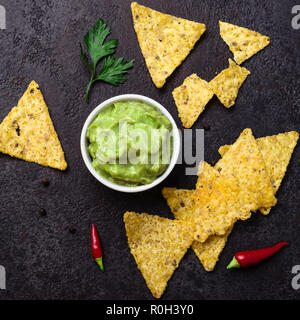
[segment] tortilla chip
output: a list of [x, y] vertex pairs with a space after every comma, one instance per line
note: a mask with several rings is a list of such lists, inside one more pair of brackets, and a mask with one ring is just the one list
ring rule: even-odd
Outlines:
[[206, 29], [205, 25], [159, 12], [133, 2], [131, 4], [134, 26], [140, 47], [152, 79], [157, 88], [161, 88], [165, 84], [166, 80], [188, 55], [194, 46]]
[[[213, 270], [226, 243], [229, 235], [232, 229], [231, 227], [224, 236], [218, 236], [212, 235], [203, 243], [197, 241], [193, 241], [192, 248], [195, 253], [199, 259], [206, 271], [211, 271]], [[165, 188], [161, 191], [166, 200], [171, 210], [175, 217], [179, 219], [183, 217], [190, 216], [189, 210], [193, 210], [193, 194], [196, 190], [191, 190], [171, 188]]]
[[67, 165], [61, 145], [55, 130], [42, 94], [37, 83], [32, 81], [24, 94], [19, 101], [17, 107], [14, 107], [0, 125], [0, 152], [28, 161], [62, 170], [66, 169]]
[[245, 129], [237, 140], [218, 162], [215, 166], [215, 169], [219, 171], [221, 175], [237, 183], [241, 194], [239, 201], [242, 205], [246, 207], [248, 211], [254, 211], [262, 207], [271, 207], [276, 204], [276, 200], [270, 179], [261, 153], [260, 152], [256, 141], [252, 134], [252, 129]]
[[204, 162], [202, 168], [199, 172], [196, 188], [193, 199], [194, 207], [193, 215], [189, 220], [194, 222], [196, 227], [195, 236], [195, 240], [202, 242], [205, 242], [208, 237], [212, 235], [225, 235], [232, 228], [234, 223], [239, 219], [243, 220], [248, 219], [251, 215], [249, 208], [239, 199], [243, 196], [240, 191], [237, 181], [223, 176], [206, 162]]
[[234, 55], [234, 58], [237, 64], [240, 64], [251, 57], [264, 48], [270, 43], [270, 38], [259, 33], [248, 29], [231, 24], [225, 22], [219, 21], [220, 33], [221, 37], [226, 43], [231, 51]]
[[[261, 153], [268, 173], [271, 181], [274, 193], [276, 194], [280, 186], [283, 179], [289, 163], [294, 149], [297, 143], [299, 136], [298, 132], [292, 131], [291, 132], [281, 133], [277, 135], [269, 136], [256, 139], [258, 147]], [[230, 145], [226, 145], [219, 148], [219, 152], [222, 157], [230, 149]], [[268, 214], [272, 208], [260, 208], [259, 210], [264, 214]]]
[[200, 260], [205, 270], [209, 272], [214, 270], [216, 264], [219, 259], [219, 257], [225, 246], [228, 238], [231, 232], [233, 227], [232, 227], [222, 236], [212, 235], [203, 243], [202, 243], [198, 241], [193, 241], [192, 246], [192, 248], [195, 253]]
[[[221, 176], [218, 171], [205, 162], [199, 165], [202, 169], [199, 173], [197, 184], [197, 189], [193, 191], [187, 190], [180, 191], [169, 188], [163, 190], [163, 195], [168, 201], [169, 206], [173, 208], [175, 218], [185, 220], [195, 224], [195, 241], [205, 242], [208, 237], [212, 235], [225, 235], [233, 225], [238, 218], [245, 219], [249, 217], [251, 213], [235, 204], [238, 203], [239, 191], [236, 183]], [[184, 202], [178, 202], [175, 197], [185, 197]]]
[[190, 220], [191, 215], [193, 215], [194, 205], [194, 199], [193, 195], [195, 191], [196, 190], [180, 189], [172, 188], [168, 188], [164, 187], [162, 191], [162, 194], [167, 201], [168, 205], [170, 208], [175, 218], [181, 220]]
[[185, 128], [190, 128], [198, 118], [200, 114], [204, 111], [206, 105], [214, 95], [213, 91], [209, 87], [208, 82], [202, 79], [195, 74], [192, 74], [184, 80], [182, 85], [174, 89], [173, 93], [172, 93], [178, 110], [180, 119], [181, 119], [182, 123]]
[[229, 67], [221, 72], [213, 79], [208, 83], [211, 89], [217, 96], [220, 101], [225, 107], [229, 108], [235, 104], [235, 101], [238, 95], [239, 88], [240, 88], [247, 77], [251, 72], [245, 68], [238, 65], [233, 61], [229, 58]]
[[221, 156], [222, 158], [224, 154], [229, 150], [231, 146], [229, 145], [225, 145], [221, 146], [218, 150], [218, 152]]
[[184, 221], [172, 220], [156, 216], [145, 214], [139, 214], [132, 212], [126, 212], [124, 215], [124, 221], [130, 250], [150, 290], [155, 298], [160, 298], [164, 291], [170, 278], [193, 241], [193, 237], [194, 229], [192, 225]]
[[264, 162], [255, 140], [250, 129], [245, 129], [241, 135], [224, 156], [215, 166], [215, 169], [205, 163], [203, 170], [199, 172], [194, 201], [196, 209], [194, 215], [194, 221], [197, 227], [195, 235], [196, 240], [203, 242], [206, 240], [207, 236], [212, 234], [223, 235], [230, 229], [237, 220], [243, 220], [248, 219], [251, 215], [251, 211], [255, 211], [262, 207], [270, 207], [275, 205], [276, 201], [270, 179], [266, 170]]

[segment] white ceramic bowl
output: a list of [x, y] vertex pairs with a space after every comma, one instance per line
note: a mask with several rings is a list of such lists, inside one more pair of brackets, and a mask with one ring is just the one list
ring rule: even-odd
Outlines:
[[[170, 114], [162, 105], [150, 98], [141, 95], [133, 94], [126, 94], [114, 97], [107, 100], [102, 103], [91, 112], [84, 124], [81, 135], [81, 141], [80, 141], [82, 157], [86, 166], [92, 175], [100, 182], [106, 186], [112, 189], [122, 192], [133, 193], [148, 190], [156, 186], [164, 180], [170, 173], [173, 169], [178, 159], [180, 150], [180, 137], [178, 129], [174, 120]], [[120, 101], [128, 101], [136, 100], [141, 101], [145, 103], [158, 109], [161, 113], [167, 117], [172, 125], [173, 129], [173, 153], [168, 167], [165, 172], [154, 181], [149, 184], [133, 187], [124, 186], [118, 185], [110, 181], [99, 175], [92, 165], [92, 159], [89, 153], [88, 148], [88, 141], [86, 137], [87, 130], [89, 126], [101, 110], [109, 106], [113, 103]]]

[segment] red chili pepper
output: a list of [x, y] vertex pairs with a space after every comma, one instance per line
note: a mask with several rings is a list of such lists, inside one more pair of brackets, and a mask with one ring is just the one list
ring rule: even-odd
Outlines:
[[256, 250], [248, 251], [242, 251], [235, 254], [232, 260], [227, 267], [227, 269], [236, 268], [242, 267], [242, 268], [254, 265], [270, 257], [278, 251], [284, 246], [289, 244], [286, 242], [281, 242], [271, 247]]
[[94, 224], [92, 224], [91, 233], [91, 247], [94, 259], [99, 266], [102, 271], [104, 271], [102, 258], [103, 254], [102, 253], [101, 246], [98, 234]]

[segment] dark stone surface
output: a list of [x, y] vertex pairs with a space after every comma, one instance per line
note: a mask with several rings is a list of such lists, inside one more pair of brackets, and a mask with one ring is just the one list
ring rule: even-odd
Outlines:
[[[192, 129], [202, 128], [202, 122], [210, 124], [210, 130], [205, 132], [205, 159], [209, 162], [218, 159], [217, 148], [222, 145], [233, 142], [244, 128], [251, 127], [256, 137], [299, 129], [300, 119], [300, 44], [300, 31], [291, 28], [291, 9], [296, 1], [240, 1], [184, 0], [178, 1], [140, 1], [140, 3], [164, 12], [205, 23], [208, 30], [186, 60], [172, 75], [163, 89], [157, 89], [151, 81], [139, 48], [131, 19], [130, 0], [81, 0], [65, 1], [43, 0], [0, 0], [7, 11], [7, 31], [0, 30], [0, 119], [4, 118], [20, 97], [31, 80], [36, 80], [40, 85], [65, 152], [69, 168], [65, 173], [0, 154], [0, 265], [5, 266], [7, 274], [7, 291], [0, 291], [0, 299], [153, 299], [128, 249], [122, 217], [125, 210], [152, 213], [171, 218], [171, 213], [160, 193], [162, 185], [146, 193], [133, 195], [114, 192], [101, 185], [89, 174], [81, 158], [79, 140], [82, 126], [87, 116], [99, 103], [112, 96], [125, 93], [145, 94], [165, 105], [182, 129], [170, 92], [194, 71], [209, 82], [215, 73], [227, 67], [231, 52], [219, 36], [218, 19], [256, 30], [271, 37], [271, 45], [243, 64], [253, 73], [241, 89], [235, 106], [228, 111], [214, 97]], [[278, 193], [278, 204], [267, 217], [257, 213], [249, 221], [237, 223], [214, 271], [207, 274], [191, 250], [186, 255], [170, 282], [162, 299], [299, 299], [300, 291], [293, 290], [291, 283], [293, 265], [300, 264], [299, 211], [300, 146], [297, 146], [283, 183]], [[90, 76], [80, 60], [78, 43], [98, 17], [102, 17], [112, 29], [112, 36], [118, 37], [120, 41], [117, 55], [136, 60], [134, 68], [129, 74], [127, 83], [117, 88], [99, 82], [92, 90], [90, 106], [85, 103], [83, 95]], [[279, 241], [289, 241], [290, 245], [267, 262], [248, 270], [225, 270], [235, 251], [257, 248], [273, 244]], [[96, 224], [101, 236], [104, 253], [105, 273], [101, 273], [92, 258], [90, 250], [90, 226], [92, 222]], [[178, 165], [163, 185], [190, 188], [194, 186], [196, 177], [184, 177], [185, 165]], [[48, 178], [51, 184], [45, 188], [41, 182], [42, 178]], [[69, 226], [76, 228], [76, 234], [69, 233]], [[40, 208], [46, 209], [46, 215], [40, 216]]]

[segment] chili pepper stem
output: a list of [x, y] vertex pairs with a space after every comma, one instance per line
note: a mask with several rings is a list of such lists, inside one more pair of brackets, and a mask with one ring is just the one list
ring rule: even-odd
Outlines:
[[98, 234], [96, 228], [94, 224], [92, 224], [91, 233], [91, 247], [93, 255], [95, 261], [99, 266], [102, 271], [104, 271], [102, 257], [103, 256], [102, 253], [101, 246]]
[[96, 258], [95, 260], [96, 262], [99, 266], [102, 271], [104, 271], [103, 263], [102, 258], [103, 257], [99, 258]]
[[227, 269], [236, 268], [240, 268], [240, 264], [239, 263], [236, 259], [237, 258], [233, 257], [232, 261], [228, 264]]

